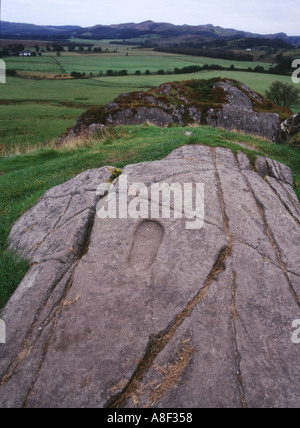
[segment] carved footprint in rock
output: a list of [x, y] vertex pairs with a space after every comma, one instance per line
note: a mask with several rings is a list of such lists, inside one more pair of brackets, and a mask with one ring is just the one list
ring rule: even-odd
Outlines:
[[149, 269], [153, 265], [164, 236], [164, 229], [162, 225], [156, 221], [146, 220], [140, 223], [135, 233], [133, 241], [129, 258], [129, 265], [137, 271], [141, 271]]

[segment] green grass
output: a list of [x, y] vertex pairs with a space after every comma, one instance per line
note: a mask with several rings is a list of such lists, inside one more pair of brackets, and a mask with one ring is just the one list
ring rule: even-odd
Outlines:
[[[47, 190], [70, 179], [86, 169], [110, 165], [121, 168], [128, 164], [161, 159], [173, 150], [185, 144], [205, 144], [211, 146], [229, 147], [236, 153], [240, 150], [244, 151], [253, 162], [258, 154], [269, 156], [290, 166], [293, 172], [296, 192], [300, 198], [300, 151], [294, 147], [290, 146], [273, 144], [257, 138], [205, 126], [188, 128], [175, 127], [163, 129], [145, 125], [137, 127], [126, 127], [112, 131], [112, 137], [104, 140], [93, 140], [81, 147], [74, 148], [48, 149], [39, 149], [23, 155], [7, 157], [0, 159], [0, 265], [0, 308], [3, 307], [26, 272], [28, 267], [25, 260], [16, 260], [14, 256], [7, 252], [7, 237], [14, 222], [35, 203], [42, 194]], [[184, 135], [185, 130], [193, 131], [193, 136], [189, 137]], [[240, 147], [236, 142], [242, 143], [251, 148]], [[253, 151], [254, 146], [258, 151]]]
[[21, 148], [38, 144], [46, 143], [53, 138], [57, 138], [69, 127], [74, 125], [77, 119], [89, 106], [109, 103], [121, 93], [137, 89], [129, 84], [120, 82], [104, 82], [91, 79], [62, 81], [44, 80], [35, 81], [16, 78], [8, 78], [5, 85], [0, 85], [0, 148], [8, 149], [10, 147], [14, 150], [16, 146]]
[[133, 49], [129, 47], [117, 45], [111, 45], [106, 42], [101, 45], [102, 49], [108, 48], [111, 51], [118, 50], [117, 53], [88, 54], [72, 53], [64, 52], [57, 59], [54, 53], [45, 53], [40, 57], [13, 57], [5, 58], [7, 69], [14, 69], [18, 71], [34, 73], [57, 74], [62, 74], [62, 69], [69, 74], [73, 71], [98, 74], [100, 71], [105, 72], [110, 69], [117, 71], [127, 69], [129, 74], [134, 74], [136, 70], [140, 70], [143, 74], [147, 70], [153, 72], [162, 69], [166, 72], [173, 71], [175, 67], [180, 68], [191, 65], [217, 64], [228, 68], [232, 65], [238, 68], [246, 69], [249, 67], [253, 68], [259, 66], [268, 69], [271, 64], [264, 62], [255, 62], [235, 61], [211, 58], [190, 56], [157, 52], [155, 52], [150, 49]]
[[130, 87], [127, 82], [117, 81], [103, 81], [96, 79], [74, 80], [33, 80], [17, 78], [13, 78], [7, 77], [7, 83], [0, 86], [0, 96], [1, 104], [8, 101], [26, 102], [31, 101], [36, 102], [53, 102], [59, 103], [68, 102], [79, 106], [92, 105], [96, 105], [100, 103], [107, 103], [121, 93], [119, 92]]
[[79, 55], [67, 56], [63, 54], [59, 59], [59, 61], [67, 72], [78, 71], [87, 73], [99, 73], [99, 71], [105, 72], [110, 69], [118, 71], [126, 69], [129, 74], [134, 74], [136, 70], [140, 70], [143, 74], [147, 70], [154, 73], [158, 70], [162, 69], [166, 72], [172, 72], [175, 67], [182, 68], [189, 65], [219, 64], [225, 67], [229, 67], [233, 64], [237, 67], [243, 68], [254, 67], [258, 65], [268, 69], [271, 64], [258, 62], [251, 62], [233, 61], [210, 58], [198, 57], [155, 52], [148, 50], [130, 50], [112, 54], [88, 55]]
[[23, 103], [17, 106], [13, 105], [0, 105], [0, 151], [5, 152], [15, 152], [18, 148], [21, 150], [33, 148], [34, 146], [46, 144], [53, 139], [57, 139], [58, 135], [64, 133], [66, 129], [74, 124], [75, 118], [81, 114], [84, 109], [72, 108], [48, 104], [28, 103]]
[[55, 60], [53, 56], [44, 56], [40, 57], [15, 57], [5, 58], [5, 62], [8, 70], [14, 69], [18, 71], [28, 72], [51, 73], [55, 73], [59, 74], [61, 71]]

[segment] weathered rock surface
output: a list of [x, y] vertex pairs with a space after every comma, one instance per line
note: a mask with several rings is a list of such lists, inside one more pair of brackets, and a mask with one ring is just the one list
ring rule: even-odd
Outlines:
[[[100, 218], [94, 214], [98, 200], [94, 189], [111, 175], [105, 168], [90, 171], [46, 193], [38, 203], [14, 225], [11, 235], [11, 245], [29, 256], [33, 265], [1, 315], [7, 326], [7, 343], [0, 346], [0, 407], [175, 407], [300, 407], [299, 345], [292, 342], [292, 322], [300, 317], [300, 266], [299, 262], [300, 230], [300, 206], [292, 187], [291, 175], [285, 168], [281, 175], [282, 165], [262, 157], [257, 164], [260, 174], [252, 170], [247, 156], [240, 152], [236, 159], [231, 150], [201, 146], [185, 146], [174, 151], [163, 160], [127, 166], [123, 171], [129, 185], [142, 182], [149, 188], [152, 183], [203, 183], [205, 191], [205, 214], [203, 227], [197, 230], [187, 230], [187, 219], [176, 211], [178, 201], [171, 199], [172, 214], [170, 219]], [[127, 196], [129, 205], [134, 199], [132, 189]], [[117, 196], [124, 196], [117, 184]], [[145, 204], [149, 195], [142, 195]], [[110, 198], [102, 201], [107, 207]]]
[[156, 88], [152, 88], [148, 92], [144, 91], [122, 94], [111, 103], [104, 106], [93, 107], [79, 117], [76, 124], [63, 138], [97, 130], [99, 126], [139, 125], [148, 122], [160, 127], [164, 127], [174, 124], [180, 125], [199, 124], [221, 127], [231, 130], [236, 130], [266, 138], [272, 141], [276, 141], [280, 128], [282, 110], [242, 83], [229, 79], [211, 79], [207, 80], [194, 80], [183, 82], [166, 83]]
[[280, 124], [280, 116], [276, 113], [255, 112], [253, 108], [253, 103], [250, 98], [255, 100], [258, 104], [263, 102], [263, 98], [261, 97], [245, 85], [243, 85], [245, 92], [235, 87], [229, 82], [218, 82], [215, 86], [221, 88], [225, 91], [228, 104], [226, 104], [220, 109], [210, 109], [207, 119], [207, 124], [213, 126], [221, 127], [226, 129], [242, 131], [248, 134], [262, 136], [274, 142], [277, 140]]

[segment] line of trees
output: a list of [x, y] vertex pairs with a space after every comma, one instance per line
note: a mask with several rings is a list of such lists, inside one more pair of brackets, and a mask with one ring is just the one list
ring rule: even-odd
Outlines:
[[51, 45], [47, 45], [46, 49], [48, 50], [46, 51], [63, 52], [67, 51], [70, 52], [79, 52], [84, 53], [82, 52], [95, 53], [102, 53], [103, 51], [101, 47], [94, 47], [94, 45], [85, 43], [68, 42], [70, 43], [54, 43]]
[[[291, 62], [286, 63], [284, 58], [284, 65], [281, 63], [274, 67], [267, 69], [261, 66], [250, 67], [246, 68], [238, 68], [233, 64], [228, 67], [225, 67], [218, 64], [205, 64], [202, 66], [195, 65], [187, 66], [180, 68], [176, 67], [172, 70], [168, 70], [160, 69], [151, 73], [150, 70], [146, 70], [143, 74], [140, 70], [137, 70], [132, 74], [136, 76], [147, 75], [173, 75], [188, 74], [200, 72], [205, 71], [239, 71], [246, 72], [261, 73], [283, 75], [290, 74]], [[127, 71], [129, 70], [122, 70], [116, 71], [112, 70], [108, 70], [105, 72], [101, 71], [96, 75], [100, 77], [105, 75], [110, 77], [121, 76], [127, 76], [131, 74]], [[93, 72], [88, 75], [84, 73], [72, 72], [71, 76], [75, 78], [83, 78], [94, 77]], [[289, 66], [289, 70], [286, 69], [287, 63]]]
[[19, 56], [20, 52], [21, 52], [25, 50], [25, 45], [23, 44], [11, 44], [6, 47], [2, 48], [0, 54], [1, 57], [12, 56]]
[[197, 56], [223, 59], [237, 61], [245, 61], [252, 62], [254, 59], [253, 55], [245, 53], [245, 54], [240, 53], [236, 53], [232, 51], [226, 50], [220, 50], [200, 49], [192, 47], [184, 47], [181, 46], [177, 47], [163, 47], [155, 48], [154, 51], [168, 53], [179, 54], [193, 56]]

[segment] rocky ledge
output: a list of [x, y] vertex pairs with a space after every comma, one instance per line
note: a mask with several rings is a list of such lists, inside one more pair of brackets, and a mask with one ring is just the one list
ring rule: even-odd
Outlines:
[[[50, 190], [13, 226], [10, 236], [10, 246], [25, 255], [31, 260], [31, 268], [1, 314], [7, 329], [6, 344], [0, 345], [0, 407], [81, 407], [147, 407], [160, 408], [223, 407], [300, 408], [299, 344], [294, 340], [293, 321], [300, 318], [300, 274], [299, 253], [300, 231], [300, 205], [292, 187], [293, 181], [290, 169], [274, 160], [259, 157], [254, 171], [246, 155], [240, 152], [236, 157], [230, 150], [203, 146], [183, 146], [162, 160], [127, 166], [115, 184], [118, 195], [121, 178], [127, 177], [128, 184], [144, 183], [147, 189], [153, 184], [204, 183], [204, 217], [198, 230], [190, 230], [171, 201], [171, 218], [100, 218], [95, 213], [100, 197], [104, 208], [110, 204], [110, 197], [97, 195], [97, 186], [110, 178], [112, 172], [105, 168], [88, 171], [66, 183]], [[135, 196], [131, 190], [127, 195], [129, 204]], [[143, 202], [149, 202], [144, 194]]]
[[67, 131], [61, 140], [70, 137], [102, 130], [104, 126], [139, 125], [148, 122], [160, 127], [176, 125], [186, 126], [191, 124], [216, 126], [231, 130], [236, 130], [266, 138], [271, 141], [277, 141], [281, 122], [292, 115], [291, 111], [278, 107], [242, 83], [235, 80], [216, 78], [208, 80], [195, 80], [180, 82], [167, 83], [146, 92], [142, 91], [122, 94], [111, 103], [104, 106], [93, 107], [79, 117], [75, 126]]

